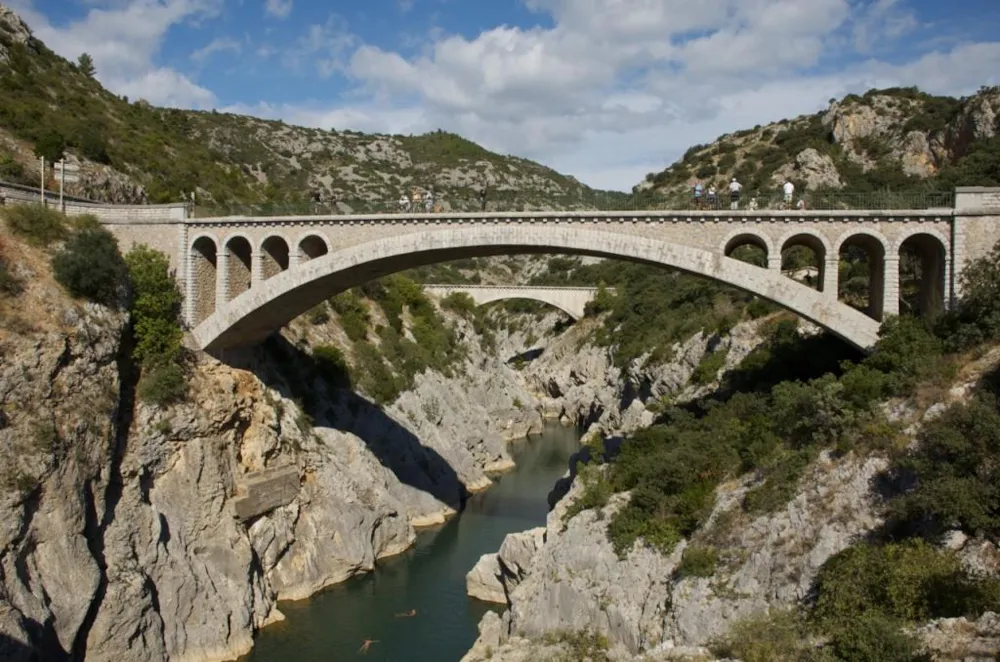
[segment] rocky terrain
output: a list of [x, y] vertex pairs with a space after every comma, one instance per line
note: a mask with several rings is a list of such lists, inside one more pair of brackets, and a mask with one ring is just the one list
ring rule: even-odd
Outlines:
[[[886, 506], [879, 480], [889, 463], [883, 456], [839, 455], [824, 451], [803, 476], [787, 505], [768, 515], [752, 516], [739, 505], [758, 479], [748, 474], [718, 486], [712, 514], [695, 534], [664, 556], [647, 545], [636, 545], [623, 557], [617, 554], [607, 535], [607, 522], [631, 495], [615, 494], [603, 508], [572, 511], [586, 487], [577, 479], [554, 505], [545, 527], [508, 535], [496, 554], [485, 554], [467, 578], [470, 596], [507, 605], [502, 617], [490, 612], [480, 621], [480, 637], [462, 662], [579, 659], [582, 649], [599, 659], [617, 661], [716, 660], [711, 651], [738, 624], [758, 615], [796, 608], [811, 597], [819, 570], [830, 557], [863, 539], [884, 523]], [[1000, 622], [996, 613], [987, 612], [978, 619], [944, 618], [911, 629], [936, 661], [991, 660], [1000, 646]], [[1000, 366], [1000, 350], [993, 349], [965, 366], [953, 382], [930, 402], [897, 401], [884, 404], [890, 421], [903, 429], [911, 443], [923, 424], [935, 419], [951, 405], [964, 402], [982, 377]], [[1000, 570], [1000, 548], [993, 542], [955, 531], [946, 537], [944, 546], [957, 553], [963, 565], [975, 573], [994, 575]], [[720, 550], [716, 567], [704, 577], [684, 571], [682, 560], [688, 547]], [[735, 328], [731, 342], [736, 349], [746, 343], [734, 339], [745, 334]], [[668, 368], [667, 373], [685, 372], [682, 365]], [[688, 385], [680, 390], [681, 397], [694, 393]], [[625, 430], [633, 426], [624, 418]]]
[[992, 87], [964, 99], [931, 96], [913, 88], [876, 90], [831, 101], [827, 110], [721, 136], [713, 144], [692, 146], [682, 159], [659, 173], [651, 173], [634, 189], [659, 195], [687, 195], [696, 181], [723, 187], [734, 176], [754, 195], [773, 196], [783, 182], [790, 179], [800, 191], [843, 191], [857, 194], [887, 188], [896, 192], [925, 189], [927, 180], [942, 191], [957, 185], [1000, 185], [994, 164], [1000, 151], [1000, 88]]

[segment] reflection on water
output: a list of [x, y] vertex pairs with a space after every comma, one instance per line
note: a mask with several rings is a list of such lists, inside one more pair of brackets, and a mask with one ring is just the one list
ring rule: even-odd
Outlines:
[[[413, 548], [402, 555], [380, 561], [376, 571], [328, 589], [308, 600], [279, 605], [287, 620], [261, 631], [252, 653], [243, 659], [247, 662], [327, 662], [356, 658], [364, 639], [377, 639], [362, 659], [389, 662], [451, 662], [459, 660], [475, 641], [478, 621], [490, 606], [466, 597], [465, 576], [482, 554], [497, 551], [506, 534], [543, 525], [548, 511], [547, 495], [558, 478], [567, 470], [569, 456], [579, 448], [577, 430], [548, 425], [543, 435], [511, 447], [518, 468], [502, 477], [488, 491], [471, 497], [461, 515], [441, 526], [421, 531]], [[415, 608], [417, 615], [409, 619], [395, 616]]]

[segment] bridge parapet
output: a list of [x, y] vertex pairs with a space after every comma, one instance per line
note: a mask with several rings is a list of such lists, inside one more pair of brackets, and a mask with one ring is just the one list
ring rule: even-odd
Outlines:
[[477, 305], [483, 305], [497, 301], [515, 299], [526, 299], [542, 302], [562, 310], [575, 320], [582, 318], [585, 313], [586, 305], [594, 299], [600, 288], [591, 287], [557, 286], [540, 286], [456, 284], [452, 285], [436, 284], [424, 284], [423, 289], [428, 293], [442, 298], [458, 292], [468, 294]]

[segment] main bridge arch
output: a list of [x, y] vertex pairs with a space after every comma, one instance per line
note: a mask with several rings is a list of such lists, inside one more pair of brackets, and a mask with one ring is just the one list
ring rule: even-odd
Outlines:
[[856, 347], [869, 348], [876, 342], [879, 322], [833, 298], [782, 276], [779, 272], [758, 267], [709, 251], [645, 237], [614, 232], [560, 227], [520, 227], [515, 224], [479, 227], [426, 230], [374, 240], [318, 256], [276, 276], [220, 305], [215, 312], [192, 330], [196, 341], [202, 348], [211, 351], [256, 344], [276, 330], [330, 296], [376, 278], [410, 268], [461, 258], [523, 253], [567, 253], [626, 260], [668, 267], [710, 278], [765, 298], [823, 327]]

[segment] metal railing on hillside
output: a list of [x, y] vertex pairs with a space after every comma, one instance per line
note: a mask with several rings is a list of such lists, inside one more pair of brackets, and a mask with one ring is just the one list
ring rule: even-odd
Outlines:
[[543, 199], [536, 195], [529, 196], [513, 191], [499, 191], [488, 196], [484, 202], [481, 197], [440, 195], [430, 209], [423, 203], [404, 205], [392, 200], [343, 199], [332, 202], [272, 203], [256, 205], [217, 205], [195, 207], [195, 217], [222, 216], [267, 216], [473, 212], [590, 211], [652, 211], [779, 210], [783, 209], [824, 210], [917, 210], [953, 208], [955, 193], [938, 191], [916, 192], [807, 192], [797, 196], [787, 205], [780, 193], [755, 194], [745, 192], [734, 205], [728, 193], [717, 195], [714, 200], [704, 196], [699, 200], [690, 195], [665, 197], [642, 194], [595, 193], [576, 196], [553, 196]]

